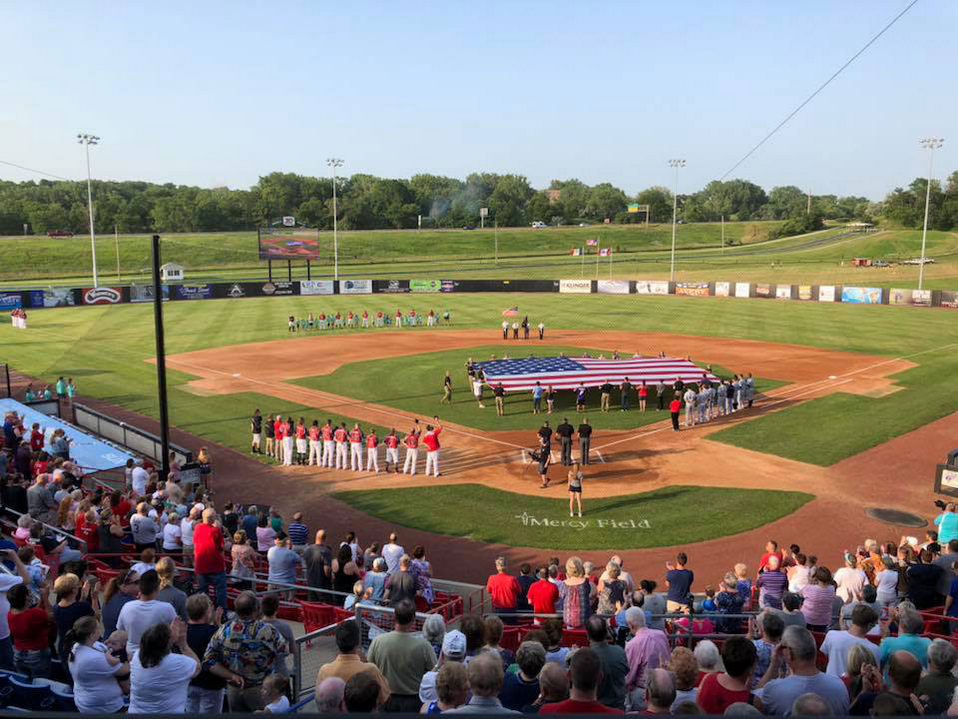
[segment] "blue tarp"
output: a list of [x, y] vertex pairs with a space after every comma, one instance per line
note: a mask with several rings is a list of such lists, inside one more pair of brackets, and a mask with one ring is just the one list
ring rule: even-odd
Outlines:
[[62, 428], [71, 442], [70, 449], [71, 459], [85, 469], [102, 470], [124, 466], [129, 459], [135, 456], [84, 431], [58, 418], [41, 413], [15, 400], [7, 398], [0, 400], [0, 422], [6, 413], [11, 411], [23, 416], [24, 425], [29, 429], [36, 422], [45, 433], [46, 428]]

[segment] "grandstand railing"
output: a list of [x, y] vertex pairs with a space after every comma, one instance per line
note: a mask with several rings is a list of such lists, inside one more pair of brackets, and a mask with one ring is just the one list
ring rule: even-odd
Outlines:
[[[73, 424], [124, 447], [142, 456], [148, 457], [161, 464], [167, 459], [163, 455], [161, 438], [153, 434], [116, 419], [82, 404], [72, 404], [73, 415]], [[169, 448], [175, 453], [178, 463], [184, 464], [192, 461], [192, 451], [172, 443]]]
[[[69, 541], [74, 547], [86, 553], [87, 547], [87, 542], [74, 534], [55, 526], [41, 521], [31, 517], [35, 523], [39, 524], [50, 532], [60, 537]], [[2, 512], [12, 515], [18, 519], [24, 516], [31, 516], [27, 513], [22, 513], [8, 506], [3, 506]]]

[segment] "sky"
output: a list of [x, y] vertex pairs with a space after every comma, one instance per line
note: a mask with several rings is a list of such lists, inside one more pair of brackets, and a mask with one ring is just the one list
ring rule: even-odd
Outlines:
[[[539, 189], [554, 178], [613, 183], [631, 194], [651, 185], [672, 185], [669, 158], [684, 158], [678, 191], [694, 191], [725, 174], [744, 154], [908, 4], [909, 0], [757, 0], [626, 2], [535, 0], [376, 2], [166, 0], [160, 3], [4, 0], [1, 4], [3, 108], [0, 112], [0, 159], [77, 180], [86, 174], [77, 132], [97, 133], [103, 141], [91, 151], [94, 178], [246, 188], [271, 171], [324, 175], [328, 156], [344, 158], [342, 171], [400, 178], [426, 172], [463, 178], [474, 171], [523, 174]], [[733, 174], [770, 188], [791, 183], [816, 194], [862, 195], [874, 199], [928, 171], [918, 139], [932, 135], [947, 138], [934, 159], [938, 178], [958, 168], [958, 96], [953, 53], [958, 34], [958, 4], [953, 0], [922, 0]], [[0, 180], [31, 180], [42, 176], [0, 165]]]

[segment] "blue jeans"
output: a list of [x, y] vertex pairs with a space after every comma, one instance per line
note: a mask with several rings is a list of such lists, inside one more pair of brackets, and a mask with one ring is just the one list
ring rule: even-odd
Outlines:
[[209, 585], [212, 584], [215, 586], [215, 605], [226, 610], [227, 606], [227, 584], [225, 571], [221, 571], [216, 573], [198, 575], [198, 589], [199, 593], [205, 594]]
[[36, 677], [49, 678], [51, 670], [51, 654], [49, 649], [44, 649], [40, 650], [15, 650], [14, 657], [14, 667], [17, 672], [24, 674], [32, 678]]
[[186, 713], [191, 714], [218, 714], [222, 713], [225, 689], [205, 689], [193, 686], [189, 686], [187, 696]]
[[0, 640], [0, 669], [12, 670], [14, 667], [14, 651], [11, 638], [8, 636], [7, 638]]

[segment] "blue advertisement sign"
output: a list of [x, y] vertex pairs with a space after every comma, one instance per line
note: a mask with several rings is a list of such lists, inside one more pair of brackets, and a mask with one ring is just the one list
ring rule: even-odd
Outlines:
[[2, 292], [0, 295], [0, 311], [8, 311], [22, 308], [22, 300], [20, 292]]
[[844, 303], [881, 304], [882, 300], [882, 288], [860, 287], [855, 287], [843, 286], [840, 300]]
[[191, 300], [208, 299], [213, 296], [212, 287], [208, 284], [198, 284], [194, 285], [178, 285], [174, 286], [174, 295], [176, 300]]

